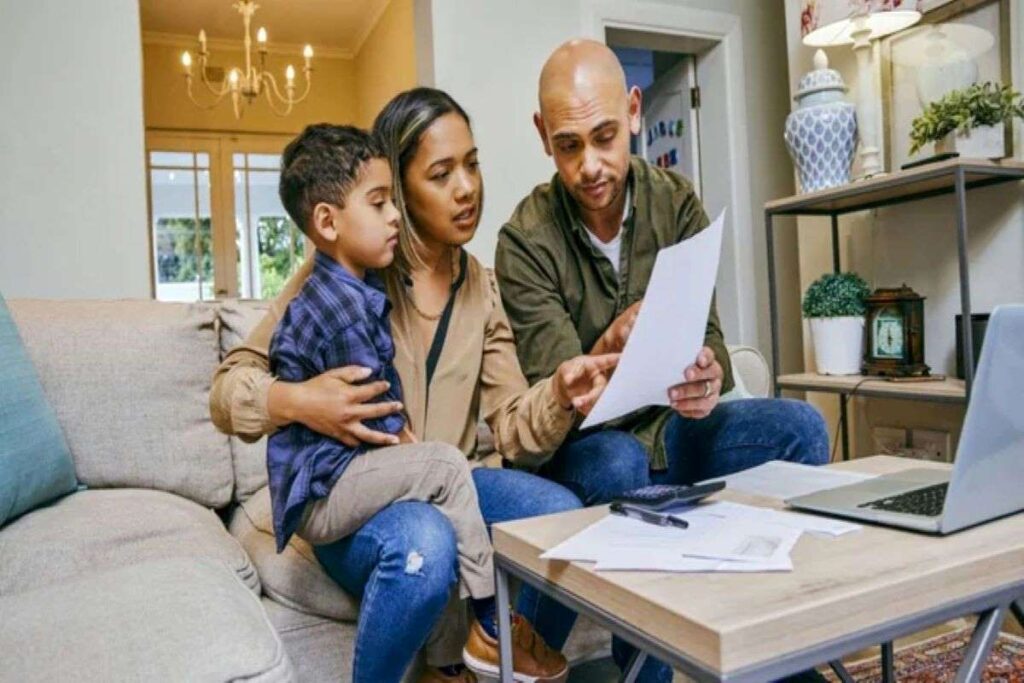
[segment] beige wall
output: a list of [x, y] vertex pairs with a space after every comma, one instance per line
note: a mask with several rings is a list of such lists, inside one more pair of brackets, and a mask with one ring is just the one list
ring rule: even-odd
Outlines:
[[97, 3], [69, 3], [62, 0], [0, 0], [0, 89], [3, 99], [0, 116], [0, 291], [5, 297], [86, 298], [145, 298], [150, 295], [138, 0], [113, 0]]
[[[235, 119], [229, 96], [212, 110], [201, 109], [188, 100], [180, 59], [183, 50], [188, 49], [196, 56], [193, 46], [146, 43], [143, 47], [145, 123], [148, 129], [282, 133], [298, 133], [306, 124], [324, 121], [340, 123], [357, 123], [357, 77], [355, 60], [314, 56], [312, 88], [307, 99], [296, 105], [291, 114], [285, 117], [274, 116], [263, 97], [244, 107], [242, 119]], [[294, 55], [268, 54], [267, 67], [283, 87], [284, 69], [289, 62], [301, 71], [302, 57], [298, 53]], [[211, 65], [225, 67], [244, 64], [244, 52], [212, 49]], [[198, 65], [193, 65], [193, 91], [201, 102], [211, 101], [198, 79]], [[297, 79], [299, 93], [303, 86], [301, 72]]]
[[[927, 298], [925, 312], [926, 361], [935, 372], [951, 375], [955, 372], [954, 316], [959, 310], [958, 274], [953, 200], [948, 196], [846, 216], [840, 220], [844, 268], [860, 272], [872, 287], [895, 286], [905, 282]], [[973, 310], [990, 311], [997, 303], [1024, 302], [1024, 195], [1017, 186], [1007, 185], [973, 191], [968, 196], [969, 245]], [[869, 432], [873, 426], [919, 427], [949, 431], [956, 445], [964, 409], [919, 402], [854, 398], [855, 454], [866, 455], [874, 449]], [[832, 266], [827, 219], [803, 219], [799, 220], [800, 280], [803, 288]], [[810, 68], [813, 51], [799, 43], [799, 0], [786, 0], [790, 88], [794, 93], [798, 78]], [[1024, 85], [1024, 0], [1012, 0], [1013, 83], [1018, 90]], [[856, 67], [849, 47], [830, 48], [827, 52], [833, 67], [839, 69], [851, 89], [847, 99], [856, 102]], [[1018, 123], [1014, 158], [1022, 157], [1024, 131]], [[827, 407], [835, 406], [835, 398], [818, 396], [813, 399]], [[810, 340], [806, 342], [807, 368], [813, 369]]]
[[392, 0], [366, 40], [355, 60], [357, 109], [356, 114], [357, 125], [370, 128], [379, 110], [396, 94], [415, 86], [417, 82], [417, 73], [413, 0]]

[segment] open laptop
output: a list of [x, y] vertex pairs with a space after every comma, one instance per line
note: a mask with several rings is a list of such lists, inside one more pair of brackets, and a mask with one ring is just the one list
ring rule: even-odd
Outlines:
[[952, 471], [917, 468], [787, 500], [787, 505], [798, 509], [863, 520], [930, 533], [947, 534], [1024, 509], [1024, 305], [997, 306], [990, 318]]

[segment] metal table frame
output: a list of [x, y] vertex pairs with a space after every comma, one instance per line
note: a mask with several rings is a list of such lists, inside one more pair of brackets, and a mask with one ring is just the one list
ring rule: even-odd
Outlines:
[[[958, 256], [961, 311], [963, 317], [962, 334], [963, 358], [973, 359], [974, 344], [972, 339], [970, 284], [968, 251], [967, 190], [1024, 179], [1024, 169], [1019, 166], [1000, 166], [959, 161], [886, 176], [880, 182], [887, 188], [903, 189], [906, 193], [893, 197], [876, 198], [872, 196], [880, 190], [878, 185], [855, 183], [830, 190], [771, 203], [765, 209], [765, 220], [767, 245], [772, 367], [774, 397], [780, 397], [782, 390], [777, 384], [780, 375], [778, 306], [774, 244], [774, 217], [779, 215], [800, 216], [829, 216], [831, 220], [831, 238], [833, 270], [838, 273], [841, 268], [838, 219], [841, 215], [949, 194], [955, 194], [955, 220]], [[848, 392], [839, 392], [841, 434], [844, 461], [849, 458]], [[925, 189], [914, 188], [915, 184], [952, 175], [952, 185]], [[970, 396], [974, 370], [973, 363], [968, 359], [964, 364], [966, 397]], [[834, 203], [844, 201], [849, 203], [837, 208]], [[977, 178], [969, 182], [968, 173]], [[923, 397], [916, 400], [930, 400]]]
[[843, 656], [881, 642], [887, 645], [883, 650], [883, 679], [893, 681], [892, 641], [950, 619], [976, 614], [979, 618], [956, 678], [956, 683], [979, 682], [986, 660], [995, 642], [1008, 609], [1024, 627], [1024, 580], [1005, 587], [949, 602], [917, 614], [897, 618], [851, 634], [733, 672], [723, 674], [650, 636], [640, 626], [629, 623], [573, 594], [496, 553], [495, 564], [501, 683], [513, 683], [509, 578], [513, 576], [612, 632], [639, 650], [621, 680], [632, 683], [649, 654], [700, 682], [741, 683], [759, 683], [798, 673], [827, 662], [844, 682], [852, 680], [839, 660]]

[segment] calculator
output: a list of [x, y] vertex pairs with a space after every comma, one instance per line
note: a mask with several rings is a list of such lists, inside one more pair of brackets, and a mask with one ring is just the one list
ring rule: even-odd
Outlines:
[[708, 483], [690, 486], [680, 485], [653, 485], [625, 492], [614, 498], [612, 503], [624, 503], [642, 507], [649, 510], [658, 511], [690, 503], [695, 503], [706, 497], [724, 489], [726, 485], [724, 481], [716, 481]]

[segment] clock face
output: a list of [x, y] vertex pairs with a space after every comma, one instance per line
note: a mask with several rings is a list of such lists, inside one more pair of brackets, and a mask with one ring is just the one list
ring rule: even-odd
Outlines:
[[873, 322], [873, 342], [872, 355], [877, 358], [896, 359], [902, 359], [904, 352], [904, 321], [898, 310], [894, 308], [885, 308], [876, 315]]

